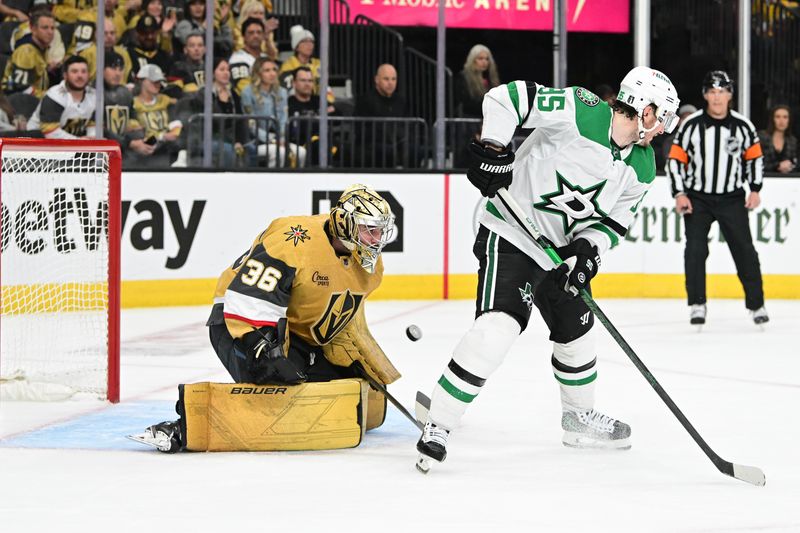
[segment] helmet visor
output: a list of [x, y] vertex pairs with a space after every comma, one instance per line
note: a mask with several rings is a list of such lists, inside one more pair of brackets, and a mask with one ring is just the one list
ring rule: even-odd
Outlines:
[[675, 112], [667, 110], [660, 112], [660, 120], [664, 127], [664, 132], [668, 134], [672, 133], [678, 125], [679, 119]]

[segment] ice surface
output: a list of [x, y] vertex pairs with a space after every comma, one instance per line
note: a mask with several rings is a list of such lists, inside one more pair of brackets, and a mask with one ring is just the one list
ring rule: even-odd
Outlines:
[[[450, 438], [447, 461], [424, 476], [415, 470], [417, 429], [391, 406], [386, 423], [355, 449], [317, 452], [163, 454], [124, 439], [124, 435], [173, 416], [177, 383], [230, 380], [208, 344], [205, 326], [206, 307], [123, 311], [122, 402], [115, 406], [87, 398], [50, 404], [0, 403], [0, 529], [5, 532], [184, 531], [401, 532], [424, 531], [661, 532], [800, 531], [800, 468], [797, 461], [800, 358], [796, 337], [800, 302], [768, 301], [771, 320], [763, 332], [753, 325], [739, 300], [710, 301], [708, 321], [701, 334], [688, 325], [688, 308], [679, 300], [604, 300], [600, 305], [712, 448], [727, 461], [761, 467], [767, 475], [767, 487], [753, 487], [719, 473], [599, 324], [597, 408], [632, 425], [633, 448], [628, 451], [580, 451], [561, 446], [559, 391], [550, 366], [551, 347], [542, 323], [536, 316]], [[373, 333], [404, 377], [389, 390], [411, 409], [417, 389], [429, 394], [474, 314], [469, 301], [415, 302], [370, 302], [366, 310]], [[410, 323], [421, 327], [423, 339], [413, 344], [404, 333]]]

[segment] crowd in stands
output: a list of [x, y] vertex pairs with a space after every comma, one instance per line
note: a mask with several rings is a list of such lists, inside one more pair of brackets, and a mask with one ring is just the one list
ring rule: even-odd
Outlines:
[[[298, 24], [290, 29], [288, 43], [276, 43], [277, 18], [271, 16], [272, 0], [216, 0], [213, 33], [212, 127], [211, 164], [217, 168], [278, 167], [299, 168], [319, 164], [319, 114], [321, 97], [328, 101], [330, 161], [336, 166], [363, 168], [421, 168], [430, 163], [432, 150], [424, 120], [410, 117], [409, 106], [398, 86], [398, 73], [394, 64], [375, 65], [374, 87], [352, 100], [335, 98], [331, 90], [320, 88], [320, 60], [315, 57], [315, 35]], [[103, 34], [103, 137], [117, 140], [123, 148], [125, 168], [155, 168], [203, 165], [203, 112], [205, 103], [206, 9], [205, 0], [106, 0]], [[95, 0], [60, 0], [52, 4], [31, 0], [26, 11], [0, 2], [0, 74], [0, 136], [95, 137], [95, 82], [98, 54], [95, 34], [97, 18]], [[491, 50], [480, 43], [469, 50], [462, 69], [454, 78], [455, 121], [447, 129], [449, 166], [466, 167], [466, 140], [479, 134], [483, 95], [502, 82]], [[793, 172], [797, 164], [797, 140], [791, 135], [789, 106], [779, 106], [772, 111], [770, 123], [761, 134], [766, 171]], [[603, 100], [613, 100], [616, 90], [603, 84], [595, 89]], [[659, 168], [663, 168], [664, 146], [656, 146]], [[682, 116], [691, 111], [684, 105]]]
[[[353, 102], [336, 102], [331, 91], [320, 88], [320, 60], [316, 58], [314, 33], [298, 25], [291, 28], [290, 49], [280, 51], [274, 36], [279, 20], [270, 16], [271, 0], [217, 0], [214, 15], [212, 102], [212, 164], [217, 167], [301, 167], [317, 159], [319, 96], [324, 93], [331, 118], [340, 115], [339, 106], [352, 112]], [[194, 166], [202, 165], [206, 41], [204, 0], [106, 0], [103, 39], [104, 137], [117, 140], [122, 147], [126, 168], [148, 168]], [[7, 35], [10, 41], [0, 56], [0, 130], [4, 136], [39, 136], [49, 138], [95, 137], [95, 85], [97, 58], [95, 30], [97, 16], [94, 0], [63, 0], [53, 4], [31, 2], [28, 12], [0, 4], [0, 13], [4, 18], [0, 39]], [[358, 111], [369, 117], [407, 117], [405, 101], [396, 92], [398, 75], [392, 65], [376, 65], [376, 89], [358, 100]], [[383, 132], [378, 142], [371, 138], [363, 142], [383, 144], [400, 140]], [[330, 144], [333, 158], [338, 150], [335, 136]], [[389, 159], [384, 166], [398, 166]]]

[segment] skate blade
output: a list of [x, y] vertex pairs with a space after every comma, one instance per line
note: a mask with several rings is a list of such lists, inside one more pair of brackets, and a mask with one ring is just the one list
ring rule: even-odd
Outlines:
[[126, 435], [126, 439], [127, 438], [131, 440], [154, 448], [160, 451], [163, 451], [163, 446], [167, 445], [168, 448], [169, 442], [162, 440], [157, 439], [148, 432], [144, 432], [144, 433], [132, 435]]
[[610, 449], [625, 450], [630, 449], [632, 444], [630, 437], [624, 439], [610, 440], [604, 440], [592, 438], [585, 435], [566, 431], [562, 439], [562, 443], [567, 447], [583, 449]]
[[425, 455], [420, 454], [416, 463], [416, 469], [423, 474], [428, 474], [431, 467], [431, 463], [435, 460]]

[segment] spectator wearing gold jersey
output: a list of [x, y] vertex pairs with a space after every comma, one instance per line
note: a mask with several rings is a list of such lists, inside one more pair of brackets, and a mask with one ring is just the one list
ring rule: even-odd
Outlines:
[[[129, 54], [126, 48], [116, 43], [117, 39], [116, 25], [107, 17], [104, 21], [104, 53], [108, 53], [112, 51], [119, 55], [123, 61], [123, 83], [130, 79], [130, 74], [132, 70], [132, 62]], [[95, 42], [91, 44], [77, 53], [86, 59], [89, 66], [90, 81], [94, 81], [96, 73], [96, 58], [97, 50]]]
[[2, 89], [6, 94], [19, 93], [31, 94], [39, 99], [43, 98], [50, 85], [48, 72], [50, 68], [46, 55], [56, 33], [55, 18], [46, 10], [37, 10], [31, 15], [30, 24], [30, 33], [18, 40], [15, 48], [6, 66], [2, 81]]
[[95, 108], [96, 98], [95, 89], [88, 85], [89, 77], [87, 61], [79, 56], [70, 56], [64, 63], [63, 80], [57, 85], [48, 89], [44, 98], [29, 120], [28, 125], [29, 130], [40, 130], [45, 137], [51, 139], [72, 139], [95, 138]]
[[262, 50], [265, 37], [265, 26], [264, 21], [257, 18], [252, 17], [245, 20], [242, 24], [241, 30], [244, 37], [244, 47], [231, 55], [229, 60], [232, 82], [235, 90], [240, 96], [246, 86], [250, 84], [251, 70], [253, 65], [258, 58], [267, 57]]
[[[71, 40], [67, 49], [67, 55], [74, 55], [79, 53], [96, 44], [95, 30], [97, 19], [97, 11], [93, 8], [83, 10], [78, 14]], [[118, 4], [118, 0], [104, 0], [105, 13], [104, 18], [106, 22], [104, 33], [104, 37], [106, 41], [106, 48], [118, 44], [117, 40], [125, 31], [127, 23], [121, 11], [117, 10]], [[109, 23], [113, 28], [114, 42], [109, 45], [107, 41]], [[94, 67], [91, 61], [87, 57], [90, 67], [90, 74], [93, 79], [94, 76]]]
[[314, 80], [313, 95], [320, 95], [320, 59], [313, 57], [315, 46], [315, 38], [312, 32], [304, 28], [300, 25], [291, 26], [290, 32], [292, 49], [294, 53], [289, 59], [282, 63], [280, 70], [280, 80], [282, 85], [286, 88], [291, 91], [294, 73], [300, 67], [307, 67], [311, 72]]
[[[134, 99], [133, 105], [136, 115], [136, 119], [144, 129], [144, 142], [155, 146], [153, 154], [146, 158], [146, 166], [165, 167], [173, 163], [182, 147], [180, 143], [180, 136], [183, 126], [181, 121], [175, 118], [175, 108], [176, 100], [161, 93], [162, 85], [167, 81], [160, 67], [155, 64], [149, 64], [140, 68], [137, 74], [137, 78], [140, 82], [140, 92]], [[145, 162], [145, 158], [134, 158], [133, 163], [138, 165]]]

